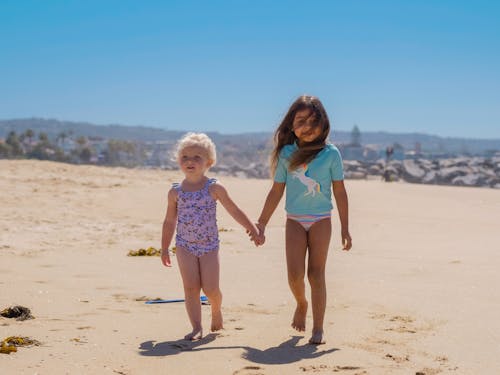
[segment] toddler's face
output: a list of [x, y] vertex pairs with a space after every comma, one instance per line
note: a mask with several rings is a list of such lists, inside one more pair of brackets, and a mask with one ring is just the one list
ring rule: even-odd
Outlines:
[[205, 148], [198, 146], [188, 146], [179, 151], [178, 162], [180, 167], [182, 171], [186, 174], [201, 174], [205, 173], [208, 168], [212, 165], [212, 161], [209, 158], [207, 150]]
[[299, 143], [312, 142], [320, 136], [322, 131], [321, 127], [317, 123], [315, 117], [309, 109], [305, 109], [297, 112], [293, 121], [292, 129], [294, 133], [298, 139]]

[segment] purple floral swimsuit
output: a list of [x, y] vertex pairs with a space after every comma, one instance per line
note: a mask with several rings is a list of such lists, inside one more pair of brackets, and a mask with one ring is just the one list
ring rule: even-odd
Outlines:
[[201, 190], [192, 192], [184, 192], [181, 188], [181, 184], [177, 183], [173, 183], [173, 187], [178, 193], [177, 207], [178, 213], [176, 241], [176, 247], [180, 247], [185, 249], [194, 255], [199, 257], [209, 252], [218, 250], [219, 246], [218, 229], [216, 219], [216, 202], [209, 193], [209, 186], [217, 181], [210, 178]]

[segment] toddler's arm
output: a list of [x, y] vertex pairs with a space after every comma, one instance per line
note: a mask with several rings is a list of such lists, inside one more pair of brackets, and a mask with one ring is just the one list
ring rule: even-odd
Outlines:
[[175, 231], [177, 218], [177, 191], [172, 188], [168, 194], [168, 204], [166, 213], [162, 229], [162, 236], [161, 247], [162, 251], [161, 258], [162, 263], [169, 268], [171, 264], [169, 252], [169, 247], [173, 237]]
[[348, 204], [348, 198], [343, 179], [338, 181], [332, 181], [332, 186], [341, 225], [341, 234], [343, 249], [347, 251], [351, 249], [352, 245], [352, 240], [349, 231]]
[[211, 185], [211, 190], [215, 196], [221, 203], [231, 216], [241, 225], [245, 228], [251, 239], [258, 246], [258, 237], [259, 233], [257, 227], [250, 220], [247, 216], [233, 201], [229, 196], [226, 189], [218, 183], [214, 183], [216, 184]]

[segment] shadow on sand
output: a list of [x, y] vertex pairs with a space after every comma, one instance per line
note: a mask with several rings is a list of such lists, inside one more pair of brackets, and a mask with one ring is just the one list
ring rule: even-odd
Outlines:
[[197, 341], [189, 341], [184, 339], [173, 341], [168, 341], [155, 344], [155, 341], [147, 341], [140, 344], [139, 350], [139, 354], [145, 356], [166, 356], [179, 354], [181, 352], [190, 352], [206, 350], [243, 349], [242, 358], [255, 363], [262, 364], [287, 364], [297, 362], [304, 359], [314, 359], [339, 350], [335, 348], [319, 351], [317, 350], [319, 346], [308, 344], [297, 346], [301, 336], [295, 336], [277, 346], [262, 350], [246, 346], [237, 346], [201, 347], [212, 342], [216, 339], [217, 335], [212, 333]]

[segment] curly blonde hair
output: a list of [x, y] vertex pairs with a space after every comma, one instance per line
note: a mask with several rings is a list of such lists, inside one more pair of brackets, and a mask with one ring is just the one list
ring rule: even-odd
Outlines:
[[175, 157], [177, 161], [181, 152], [184, 148], [192, 146], [197, 146], [202, 148], [206, 150], [208, 157], [212, 162], [212, 167], [216, 162], [216, 147], [214, 143], [209, 136], [204, 133], [199, 133], [189, 132], [182, 137], [177, 143], [175, 151]]

